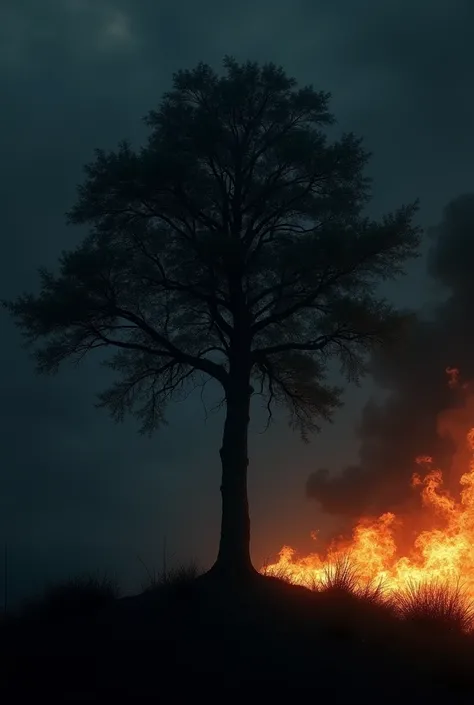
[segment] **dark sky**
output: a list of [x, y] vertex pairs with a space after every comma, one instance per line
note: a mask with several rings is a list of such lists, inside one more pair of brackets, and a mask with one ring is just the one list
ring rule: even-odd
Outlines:
[[[9, 298], [37, 286], [36, 270], [39, 265], [54, 266], [60, 251], [75, 245], [85, 232], [65, 225], [64, 213], [73, 203], [83, 164], [92, 158], [94, 147], [112, 148], [124, 137], [138, 144], [146, 136], [140, 118], [157, 105], [174, 71], [206, 61], [220, 71], [223, 56], [279, 63], [300, 82], [333, 93], [332, 108], [342, 129], [356, 131], [374, 154], [369, 170], [375, 181], [371, 212], [377, 215], [420, 196], [420, 222], [426, 227], [440, 222], [443, 207], [457, 195], [474, 190], [474, 95], [472, 91], [474, 4], [469, 0], [371, 0], [362, 4], [347, 0], [242, 0], [234, 5], [216, 0], [42, 0], [3, 0], [0, 6], [0, 156], [0, 202], [2, 218], [1, 298]], [[105, 373], [92, 358], [80, 369], [65, 367], [56, 378], [38, 378], [6, 314], [1, 317], [0, 380], [4, 414], [0, 428], [0, 541], [8, 541], [10, 556], [10, 590], [14, 599], [35, 592], [44, 582], [86, 570], [116, 572], [126, 589], [136, 589], [145, 575], [136, 555], [159, 569], [164, 535], [176, 562], [195, 558], [205, 567], [217, 549], [219, 518], [219, 439], [222, 417], [216, 413], [205, 423], [199, 395], [169, 410], [170, 426], [148, 440], [138, 436], [132, 419], [119, 427], [93, 406], [94, 395], [106, 385]], [[252, 550], [256, 565], [288, 541], [304, 551], [310, 531], [324, 522], [315, 503], [305, 499], [305, 481], [314, 467], [340, 468], [355, 458], [358, 446], [352, 429], [372, 388], [368, 381], [361, 389], [347, 389], [346, 406], [309, 446], [302, 446], [281, 421], [263, 436], [264, 419], [257, 416], [252, 428], [250, 489], [253, 524]], [[401, 304], [418, 308], [437, 295], [421, 261], [391, 294]]]

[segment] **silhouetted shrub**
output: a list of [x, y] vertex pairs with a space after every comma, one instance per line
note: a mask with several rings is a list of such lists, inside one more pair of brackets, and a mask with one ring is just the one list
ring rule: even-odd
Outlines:
[[26, 602], [20, 612], [20, 617], [34, 621], [44, 621], [55, 623], [95, 616], [97, 612], [119, 598], [120, 591], [116, 581], [107, 577], [99, 578], [88, 576], [80, 576], [56, 585], [49, 586], [40, 597]]
[[189, 564], [169, 569], [158, 575], [154, 570], [152, 574], [145, 565], [148, 581], [142, 585], [145, 592], [160, 590], [165, 590], [171, 592], [181, 592], [194, 584], [195, 580], [202, 574], [202, 571], [195, 562], [190, 562]]

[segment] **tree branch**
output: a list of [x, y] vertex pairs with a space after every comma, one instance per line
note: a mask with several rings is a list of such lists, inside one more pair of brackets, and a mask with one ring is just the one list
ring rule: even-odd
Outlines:
[[293, 351], [308, 352], [315, 352], [321, 350], [341, 334], [336, 332], [330, 335], [324, 335], [319, 337], [313, 341], [309, 341], [304, 343], [290, 342], [258, 349], [252, 350], [252, 356], [254, 363], [262, 361], [265, 358], [271, 355], [280, 353]]
[[169, 340], [162, 336], [151, 326], [143, 319], [132, 312], [117, 306], [113, 306], [117, 315], [136, 324], [136, 326], [146, 333], [154, 341], [167, 350], [169, 355], [173, 356], [178, 361], [187, 364], [208, 374], [218, 380], [225, 386], [227, 382], [227, 372], [223, 366], [206, 359], [183, 352]]

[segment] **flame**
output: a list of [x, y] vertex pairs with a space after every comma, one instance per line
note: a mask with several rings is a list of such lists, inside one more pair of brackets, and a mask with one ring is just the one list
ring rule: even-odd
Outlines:
[[[322, 587], [328, 572], [339, 560], [348, 558], [357, 575], [358, 588], [370, 583], [382, 584], [389, 594], [405, 590], [409, 585], [435, 583], [456, 587], [462, 582], [463, 590], [468, 597], [474, 600], [474, 427], [471, 427], [465, 438], [470, 457], [468, 468], [459, 478], [459, 499], [455, 498], [443, 485], [443, 475], [430, 456], [421, 456], [415, 459], [421, 470], [413, 474], [411, 483], [413, 490], [420, 493], [423, 514], [432, 528], [420, 530], [405, 551], [401, 551], [397, 543], [397, 530], [404, 525], [404, 520], [393, 513], [387, 512], [375, 518], [363, 517], [354, 526], [351, 541], [333, 540], [324, 553], [312, 553], [304, 557], [298, 557], [295, 550], [289, 546], [283, 546], [275, 563], [265, 566], [261, 571], [268, 575], [284, 575], [294, 583], [314, 588]], [[459, 385], [459, 371], [453, 368], [447, 368], [450, 388], [467, 389], [467, 385]], [[313, 538], [317, 539], [317, 532], [312, 532]]]

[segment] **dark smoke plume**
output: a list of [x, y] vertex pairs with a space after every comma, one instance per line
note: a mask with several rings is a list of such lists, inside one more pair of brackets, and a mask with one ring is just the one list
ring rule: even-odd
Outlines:
[[306, 485], [307, 496], [318, 501], [324, 512], [352, 517], [392, 510], [399, 511], [407, 510], [417, 501], [410, 484], [411, 476], [416, 469], [415, 458], [420, 455], [432, 455], [438, 467], [448, 472], [448, 488], [450, 464], [455, 450], [453, 440], [439, 426], [440, 411], [464, 404], [462, 395], [449, 388], [446, 367], [458, 367], [464, 380], [474, 379], [474, 194], [468, 194], [451, 201], [444, 210], [441, 223], [429, 231], [432, 241], [428, 260], [429, 274], [446, 292], [446, 296], [429, 317], [417, 316], [411, 326], [406, 339], [391, 350], [377, 353], [372, 362], [372, 373], [375, 381], [388, 395], [383, 403], [369, 402], [364, 409], [357, 432], [360, 439], [359, 462], [337, 475], [321, 469], [311, 474]]

